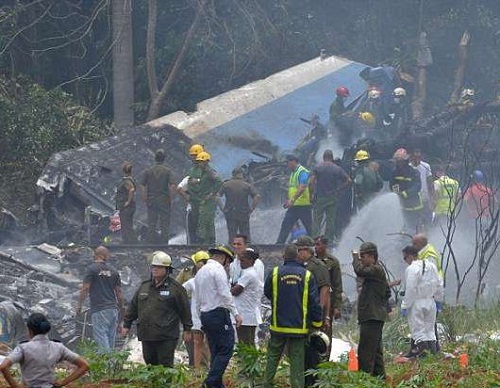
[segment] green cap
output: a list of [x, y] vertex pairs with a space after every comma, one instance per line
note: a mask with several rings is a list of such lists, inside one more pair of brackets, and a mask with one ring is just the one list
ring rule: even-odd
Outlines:
[[294, 243], [297, 246], [299, 246], [304, 247], [302, 246], [313, 247], [314, 245], [314, 241], [311, 237], [306, 235], [307, 236], [301, 236], [296, 239]]

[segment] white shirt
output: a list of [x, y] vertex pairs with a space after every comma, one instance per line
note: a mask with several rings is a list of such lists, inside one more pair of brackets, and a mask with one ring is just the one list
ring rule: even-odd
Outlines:
[[429, 199], [428, 178], [428, 177], [432, 177], [432, 172], [429, 164], [425, 162], [421, 161], [420, 162], [418, 166], [414, 166], [414, 165], [410, 163], [411, 166], [419, 172], [421, 181], [421, 188], [420, 192], [422, 195], [423, 199]]
[[260, 305], [263, 292], [263, 283], [260, 279], [256, 270], [253, 266], [242, 270], [241, 275], [236, 283], [243, 287], [243, 291], [237, 296], [235, 296], [235, 303], [238, 310], [242, 317], [242, 325], [247, 326], [257, 326], [259, 322], [257, 315]]
[[[236, 256], [234, 261], [230, 265], [229, 270], [229, 274], [230, 284], [237, 284], [238, 280], [242, 274], [242, 271], [240, 261], [237, 256]], [[263, 284], [264, 280], [265, 271], [263, 262], [259, 259], [256, 259], [253, 266], [257, 273], [258, 277]]]
[[197, 311], [208, 312], [220, 307], [227, 308], [234, 317], [239, 314], [236, 308], [233, 297], [230, 292], [230, 289], [226, 272], [222, 264], [210, 258], [205, 265], [198, 271], [195, 277], [195, 301]]
[[190, 297], [190, 304], [192, 317], [193, 327], [192, 325], [192, 330], [201, 330], [201, 323], [199, 315], [199, 312], [196, 307], [194, 298], [195, 292], [195, 280], [196, 279], [192, 278], [183, 283], [183, 287], [185, 288], [187, 292]]
[[176, 186], [181, 189], [186, 190], [188, 185], [189, 179], [191, 177], [187, 176], [182, 179], [182, 181]]

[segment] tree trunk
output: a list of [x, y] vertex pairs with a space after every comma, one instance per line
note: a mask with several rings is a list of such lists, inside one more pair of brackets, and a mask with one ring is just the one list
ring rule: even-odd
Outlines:
[[134, 95], [133, 60], [132, 21], [132, 7], [131, 0], [112, 0], [112, 17], [113, 39], [113, 91], [114, 123], [119, 128], [130, 126], [134, 125], [134, 113], [133, 109]]
[[[150, 31], [151, 26], [156, 28], [156, 0], [150, 0], [149, 4], [155, 7], [154, 23], [153, 24], [151, 12], [148, 27], [148, 39], [147, 46], [148, 52], [147, 56], [148, 70], [148, 83], [150, 87], [151, 99], [147, 118], [149, 122], [160, 115], [161, 107], [164, 101], [171, 89], [177, 77], [178, 73], [188, 49], [194, 37], [207, 1], [208, 0], [201, 0], [196, 11], [195, 17], [185, 37], [182, 45], [174, 60], [174, 62], [166, 77], [166, 80], [161, 89], [158, 91], [156, 80], [156, 74], [154, 66], [154, 38], [155, 30]], [[151, 38], [153, 41], [149, 42]]]
[[460, 97], [460, 93], [462, 88], [465, 71], [466, 67], [468, 52], [468, 45], [470, 38], [470, 33], [466, 30], [463, 35], [459, 44], [458, 51], [458, 66], [456, 71], [453, 91], [450, 98], [450, 104], [456, 104]]
[[419, 37], [419, 46], [417, 60], [418, 73], [417, 78], [415, 96], [412, 105], [413, 120], [417, 120], [423, 117], [425, 108], [426, 98], [426, 88], [427, 84], [426, 75], [426, 68], [431, 65], [433, 61], [426, 34], [423, 30]]

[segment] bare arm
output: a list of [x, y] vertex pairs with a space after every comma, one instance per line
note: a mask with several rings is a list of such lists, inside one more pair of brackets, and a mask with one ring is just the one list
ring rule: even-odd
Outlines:
[[71, 374], [65, 378], [61, 380], [54, 383], [54, 387], [62, 387], [67, 385], [76, 380], [86, 373], [89, 369], [89, 365], [87, 361], [83, 358], [79, 357], [72, 363], [77, 366], [77, 368], [73, 370]]
[[331, 301], [330, 294], [330, 287], [328, 286], [324, 286], [320, 288], [320, 294], [319, 296], [320, 300], [320, 304], [322, 308], [323, 314], [323, 320], [325, 320], [328, 316], [329, 318]]
[[135, 193], [135, 189], [132, 185], [128, 191], [128, 195], [127, 200], [124, 205], [125, 206], [129, 206], [132, 201], [134, 197]]
[[115, 287], [115, 289], [114, 289], [118, 305], [120, 312], [122, 312], [124, 307], [124, 302], [123, 293], [121, 289], [121, 287]]
[[241, 294], [242, 293], [244, 289], [242, 285], [236, 284], [231, 289], [231, 293], [233, 296], [237, 296]]
[[256, 194], [253, 198], [251, 205], [251, 211], [253, 212], [255, 210], [261, 199], [261, 196], [258, 194]]
[[142, 201], [146, 203], [147, 201], [147, 189], [144, 185], [140, 185], [141, 191], [141, 195]]
[[10, 368], [13, 364], [11, 360], [7, 358], [6, 357], [0, 366], [0, 369], [5, 379], [10, 386], [10, 387], [15, 388], [21, 387], [21, 385], [17, 383], [10, 372]]

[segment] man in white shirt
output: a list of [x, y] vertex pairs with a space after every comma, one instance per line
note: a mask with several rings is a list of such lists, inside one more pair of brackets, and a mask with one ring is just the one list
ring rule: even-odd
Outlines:
[[[248, 248], [247, 241], [247, 236], [242, 234], [237, 234], [233, 239], [232, 245], [235, 256], [235, 260], [230, 264], [229, 269], [229, 276], [231, 285], [234, 285], [238, 280], [241, 275], [242, 270], [240, 262], [239, 257], [241, 253], [248, 249], [254, 249]], [[254, 262], [254, 267], [262, 283], [264, 282], [264, 265], [262, 261], [258, 258]]]
[[432, 216], [432, 208], [431, 204], [434, 197], [434, 183], [433, 176], [430, 165], [422, 160], [422, 153], [420, 149], [414, 149], [411, 155], [410, 165], [419, 172], [421, 183], [421, 188], [420, 193], [422, 201], [424, 206], [424, 211], [423, 216], [426, 224], [431, 222]]
[[256, 252], [250, 250], [246, 250], [239, 255], [239, 259], [242, 270], [241, 275], [235, 284], [231, 288], [231, 292], [235, 299], [235, 303], [238, 310], [242, 316], [243, 321], [241, 325], [237, 330], [238, 340], [239, 342], [249, 346], [255, 346], [255, 333], [258, 323], [257, 314], [259, 311], [260, 302], [263, 292], [263, 283], [260, 279], [254, 266], [257, 256]]
[[[229, 273], [230, 285], [233, 286], [237, 283], [242, 273], [242, 270], [239, 258], [243, 251], [249, 250], [254, 253], [255, 258], [253, 267], [257, 274], [260, 281], [264, 284], [265, 276], [265, 270], [264, 265], [258, 254], [253, 248], [249, 248], [247, 244], [248, 238], [245, 234], [236, 234], [233, 239], [233, 243], [232, 244], [235, 255], [235, 260], [230, 264]], [[256, 306], [257, 327], [262, 324], [262, 317], [260, 309], [261, 301], [263, 294], [263, 290], [259, 298], [259, 302]], [[259, 339], [255, 338], [255, 342]]]
[[237, 328], [241, 325], [242, 319], [237, 310], [231, 293], [225, 268], [226, 264], [233, 260], [234, 253], [227, 247], [222, 245], [209, 249], [211, 257], [203, 267], [197, 273], [195, 279], [195, 302], [200, 315], [202, 329], [206, 334], [209, 345], [211, 356], [210, 370], [204, 382], [203, 387], [224, 387], [222, 378], [234, 350], [234, 331], [231, 320], [230, 313], [234, 316]]

